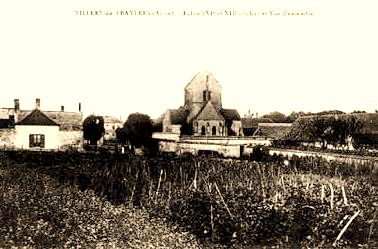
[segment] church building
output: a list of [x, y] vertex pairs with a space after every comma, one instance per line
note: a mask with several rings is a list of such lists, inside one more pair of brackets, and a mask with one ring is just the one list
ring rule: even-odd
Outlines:
[[184, 105], [178, 109], [168, 109], [163, 116], [163, 133], [178, 133], [183, 135], [206, 136], [242, 136], [241, 118], [236, 109], [226, 109], [222, 107], [221, 90], [221, 86], [210, 72], [199, 72], [188, 84], [184, 90], [185, 94]]

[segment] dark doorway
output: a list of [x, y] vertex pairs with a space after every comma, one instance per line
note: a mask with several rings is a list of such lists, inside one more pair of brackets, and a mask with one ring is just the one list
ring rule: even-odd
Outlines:
[[216, 134], [216, 128], [214, 125], [212, 128], [212, 135], [215, 136]]
[[206, 134], [206, 130], [204, 126], [202, 126], [201, 131], [201, 135], [205, 135]]

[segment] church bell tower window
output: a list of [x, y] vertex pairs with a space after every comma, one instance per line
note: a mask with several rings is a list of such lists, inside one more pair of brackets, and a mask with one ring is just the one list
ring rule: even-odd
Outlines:
[[204, 91], [203, 92], [203, 101], [207, 101], [211, 99], [211, 91], [206, 90]]

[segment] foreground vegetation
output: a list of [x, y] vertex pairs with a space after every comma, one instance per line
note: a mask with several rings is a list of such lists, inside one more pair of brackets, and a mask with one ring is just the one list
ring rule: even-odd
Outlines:
[[0, 248], [115, 248], [180, 248], [198, 248], [198, 244], [193, 235], [183, 233], [173, 227], [167, 225], [163, 219], [156, 218], [151, 219], [146, 209], [135, 209], [120, 205], [116, 206], [98, 196], [92, 190], [80, 191], [75, 185], [59, 185], [50, 177], [24, 165], [13, 165], [9, 167], [0, 167], [1, 188], [0, 203]]
[[313, 248], [377, 246], [378, 234], [377, 211], [378, 195], [377, 190], [378, 170], [371, 165], [344, 165], [334, 162], [327, 162], [318, 158], [293, 158], [289, 160], [276, 156], [256, 155], [255, 161], [248, 161], [186, 156], [182, 157], [157, 156], [152, 158], [140, 157], [129, 154], [92, 153], [88, 154], [70, 153], [9, 152], [1, 154], [0, 176], [2, 180], [0, 202], [1, 230], [0, 247], [28, 245], [38, 247], [72, 247], [80, 244], [87, 247], [106, 246], [144, 248], [142, 247], [196, 248], [200, 246], [197, 241], [208, 247], [218, 246], [239, 248], [266, 245], [293, 248], [306, 247]]

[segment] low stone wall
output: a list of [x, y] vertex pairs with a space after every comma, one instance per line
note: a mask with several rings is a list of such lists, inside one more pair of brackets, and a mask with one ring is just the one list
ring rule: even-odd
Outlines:
[[295, 155], [295, 156], [302, 157], [321, 157], [329, 161], [336, 161], [343, 162], [349, 164], [364, 164], [369, 163], [369, 164], [373, 163], [374, 167], [378, 167], [378, 158], [376, 157], [348, 155], [344, 155], [335, 153], [321, 152], [310, 151], [306, 151], [287, 149], [270, 149], [269, 152], [270, 156], [275, 154], [284, 156], [290, 158]]

